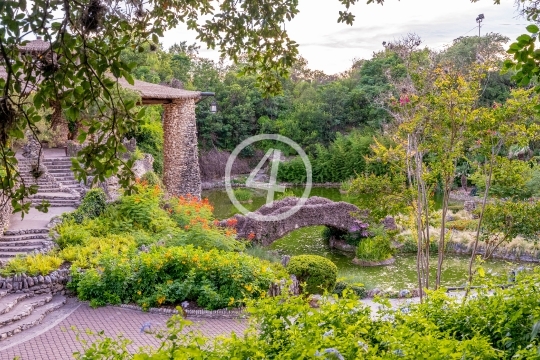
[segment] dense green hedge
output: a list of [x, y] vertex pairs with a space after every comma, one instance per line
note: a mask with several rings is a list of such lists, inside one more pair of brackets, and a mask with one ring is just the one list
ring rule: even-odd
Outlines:
[[301, 255], [292, 257], [286, 269], [291, 275], [295, 275], [301, 284], [305, 283], [305, 285], [302, 289], [303, 292], [310, 294], [320, 294], [326, 290], [328, 291], [332, 291], [336, 283], [337, 275], [337, 266], [331, 261], [323, 257], [315, 255]]

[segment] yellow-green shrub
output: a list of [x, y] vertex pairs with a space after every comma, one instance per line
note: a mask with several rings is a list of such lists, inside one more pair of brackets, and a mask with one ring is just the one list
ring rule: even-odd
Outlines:
[[59, 267], [63, 262], [62, 258], [55, 253], [44, 254], [38, 253], [40, 254], [34, 254], [22, 257], [18, 257], [11, 259], [1, 271], [2, 275], [11, 275], [24, 273], [31, 276], [40, 275], [45, 275], [59, 268]]

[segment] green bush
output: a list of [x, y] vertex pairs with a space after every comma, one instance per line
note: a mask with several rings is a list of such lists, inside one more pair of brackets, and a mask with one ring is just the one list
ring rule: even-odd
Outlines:
[[252, 191], [249, 190], [244, 188], [238, 188], [233, 190], [235, 196], [237, 200], [241, 202], [245, 202], [250, 200], [253, 198], [253, 194]]
[[342, 297], [345, 289], [347, 289], [351, 291], [357, 296], [361, 298], [362, 298], [366, 296], [366, 289], [364, 285], [359, 283], [354, 283], [352, 284], [345, 281], [338, 281], [335, 286], [333, 292], [334, 293], [341, 297]]
[[391, 240], [389, 236], [380, 234], [373, 237], [362, 239], [359, 243], [357, 247], [356, 254], [356, 258], [363, 261], [383, 261], [388, 259], [392, 257], [394, 253], [394, 250], [391, 245]]
[[184, 301], [196, 301], [199, 306], [208, 309], [217, 309], [242, 305], [246, 299], [260, 298], [265, 296], [271, 283], [287, 276], [285, 271], [274, 265], [242, 253], [234, 253], [215, 250], [207, 251], [191, 246], [166, 248], [154, 246], [149, 253], [140, 253], [124, 258], [118, 256], [105, 258], [100, 263], [100, 271], [91, 270], [81, 273], [75, 270], [71, 287], [76, 291], [80, 299], [91, 301], [93, 305], [105, 305], [109, 303], [125, 303], [136, 302], [144, 308], [166, 304], [178, 304]]
[[107, 200], [105, 192], [100, 188], [95, 188], [88, 191], [83, 198], [81, 203], [79, 207], [74, 212], [65, 214], [64, 217], [66, 219], [73, 219], [77, 223], [82, 223], [86, 219], [93, 219], [98, 217], [105, 209], [107, 205], [106, 200]]
[[446, 227], [449, 229], [454, 229], [460, 231], [468, 230], [471, 231], [476, 230], [476, 229], [478, 225], [478, 220], [472, 219], [474, 220], [461, 219], [457, 219], [459, 220], [450, 221], [446, 223]]
[[303, 293], [314, 294], [319, 294], [325, 291], [332, 291], [336, 283], [337, 277], [337, 266], [331, 261], [321, 256], [313, 255], [301, 255], [292, 257], [286, 269], [291, 275], [295, 275], [301, 284], [305, 283], [302, 289]]
[[151, 171], [148, 171], [150, 172], [146, 172], [140, 179], [143, 183], [144, 182], [150, 186], [155, 186], [164, 187], [160, 178], [155, 172]]
[[64, 220], [62, 223], [56, 226], [55, 231], [59, 234], [55, 241], [60, 248], [61, 249], [71, 246], [82, 245], [86, 240], [92, 236], [91, 232], [83, 226], [76, 224], [74, 220]]

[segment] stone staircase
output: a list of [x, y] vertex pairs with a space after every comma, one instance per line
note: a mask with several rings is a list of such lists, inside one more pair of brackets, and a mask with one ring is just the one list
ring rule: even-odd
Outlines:
[[46, 316], [53, 311], [58, 309], [64, 305], [66, 301], [65, 296], [59, 294], [53, 295], [47, 292], [35, 295], [31, 293], [9, 293], [6, 291], [0, 291], [0, 341], [41, 323]]
[[[46, 201], [53, 207], [77, 207], [80, 202], [80, 196], [82, 189], [81, 185], [75, 178], [73, 173], [70, 168], [71, 166], [71, 160], [67, 157], [61, 158], [46, 158], [40, 161], [39, 174], [33, 174], [33, 164], [32, 160], [26, 159], [19, 159], [19, 169], [22, 179], [26, 185], [38, 185], [38, 192], [29, 197], [33, 207]], [[35, 175], [39, 175], [36, 179]]]
[[3, 236], [0, 236], [0, 264], [18, 255], [23, 255], [34, 252], [45, 252], [51, 249], [55, 244], [49, 236], [49, 230], [45, 228], [40, 229], [9, 230], [5, 231]]
[[83, 189], [79, 181], [76, 180], [73, 173], [71, 169], [71, 158], [67, 157], [63, 157], [59, 158], [44, 158], [44, 164], [47, 168], [49, 173], [54, 177], [56, 181], [65, 187], [80, 194]]

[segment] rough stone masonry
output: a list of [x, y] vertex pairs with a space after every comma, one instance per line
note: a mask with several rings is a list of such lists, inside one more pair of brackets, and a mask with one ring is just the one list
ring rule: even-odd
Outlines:
[[178, 99], [169, 104], [164, 104], [163, 122], [164, 140], [164, 159], [163, 182], [169, 194], [173, 196], [187, 195], [190, 194], [199, 197], [201, 196], [201, 181], [198, 156], [195, 104], [196, 99]]

